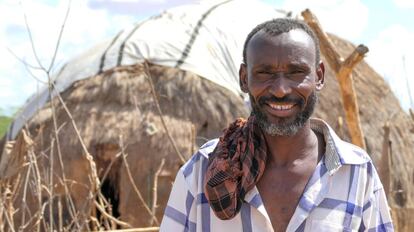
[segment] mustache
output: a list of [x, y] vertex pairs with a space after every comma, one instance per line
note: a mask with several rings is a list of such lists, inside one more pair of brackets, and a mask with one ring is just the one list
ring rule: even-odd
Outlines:
[[287, 103], [296, 104], [300, 106], [304, 105], [304, 100], [300, 98], [296, 98], [291, 96], [284, 96], [283, 98], [279, 98], [274, 96], [263, 96], [258, 99], [258, 103], [259, 105], [263, 105], [267, 103], [267, 102], [278, 103]]

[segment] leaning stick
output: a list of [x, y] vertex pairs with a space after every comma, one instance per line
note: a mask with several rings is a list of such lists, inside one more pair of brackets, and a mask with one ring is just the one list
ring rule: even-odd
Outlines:
[[184, 164], [186, 161], [184, 157], [179, 150], [176, 144], [169, 131], [166, 123], [164, 119], [162, 111], [157, 97], [154, 86], [152, 81], [152, 77], [149, 71], [149, 67], [147, 61], [145, 61], [143, 65], [144, 65], [144, 72], [150, 86], [150, 89], [154, 99], [157, 110], [160, 116], [161, 121], [166, 132], [167, 136], [173, 147], [182, 164]]
[[326, 58], [328, 63], [335, 72], [340, 87], [345, 113], [345, 117], [350, 133], [352, 143], [353, 143], [363, 148], [366, 148], [364, 137], [361, 126], [359, 114], [359, 109], [357, 101], [356, 93], [353, 82], [352, 74], [352, 70], [363, 58], [368, 51], [367, 47], [363, 45], [359, 45], [349, 57], [345, 61], [335, 49], [333, 45], [326, 33], [322, 29], [321, 25], [315, 15], [308, 9], [307, 9], [301, 13], [305, 21], [313, 30], [315, 32], [319, 39], [321, 50]]
[[384, 132], [383, 143], [380, 168], [380, 175], [381, 181], [383, 184], [384, 190], [387, 197], [388, 198], [389, 196], [391, 179], [390, 181], [391, 176], [390, 175], [391, 165], [390, 158], [391, 160], [390, 153], [390, 123], [388, 122], [387, 121], [383, 127]]
[[[165, 162], [165, 158], [162, 158], [160, 165], [155, 173], [154, 177], [152, 193], [153, 194], [153, 198], [151, 212], [152, 210], [152, 215], [156, 215], [157, 204], [158, 186], [158, 179], [161, 172], [164, 166]], [[154, 220], [152, 220], [156, 217], [152, 217], [150, 221], [150, 225], [152, 226], [154, 222]]]
[[125, 164], [125, 169], [129, 180], [135, 192], [139, 199], [142, 203], [145, 209], [157, 225], [159, 225], [160, 224], [158, 220], [149, 207], [146, 203], [140, 191], [136, 185], [134, 180], [130, 171], [129, 165], [126, 159], [126, 156], [128, 155], [125, 154], [123, 142], [122, 137], [120, 137], [120, 140], [121, 154], [123, 161], [124, 166]]

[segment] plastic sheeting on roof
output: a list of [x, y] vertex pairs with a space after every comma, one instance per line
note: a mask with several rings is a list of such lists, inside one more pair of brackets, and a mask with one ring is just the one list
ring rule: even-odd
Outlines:
[[[197, 4], [181, 6], [167, 10], [161, 14], [150, 18], [120, 32], [112, 39], [100, 44], [64, 65], [61, 69], [53, 78], [57, 91], [61, 92], [70, 87], [73, 82], [93, 76], [103, 71], [111, 69], [117, 66], [132, 65], [147, 60], [151, 63], [187, 70], [199, 75], [240, 95], [243, 95], [239, 88], [238, 73], [239, 66], [242, 61], [242, 53], [244, 41], [250, 30], [260, 23], [273, 18], [284, 17], [286, 15], [268, 5], [256, 0], [229, 0], [227, 1], [203, 1]], [[45, 87], [38, 93], [31, 97], [15, 119], [8, 132], [8, 139], [14, 139], [27, 120], [31, 118], [50, 98], [49, 90]]]

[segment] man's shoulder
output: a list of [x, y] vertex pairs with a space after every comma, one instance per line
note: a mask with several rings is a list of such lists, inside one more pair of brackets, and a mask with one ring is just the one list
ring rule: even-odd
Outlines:
[[337, 151], [340, 156], [341, 162], [344, 164], [352, 164], [356, 165], [365, 164], [371, 162], [371, 158], [370, 157], [366, 151], [360, 147], [348, 142], [341, 140], [341, 141], [336, 143]]
[[201, 173], [199, 172], [205, 169], [208, 162], [209, 155], [213, 152], [218, 143], [219, 139], [212, 139], [201, 146], [197, 152], [185, 163], [181, 169], [183, 175], [187, 178], [192, 175], [196, 175], [196, 176]]

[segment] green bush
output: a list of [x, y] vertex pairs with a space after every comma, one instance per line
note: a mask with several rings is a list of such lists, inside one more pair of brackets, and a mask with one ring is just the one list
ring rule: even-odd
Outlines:
[[5, 116], [0, 116], [0, 138], [4, 136], [5, 132], [6, 133], [9, 126], [12, 120], [12, 118]]

